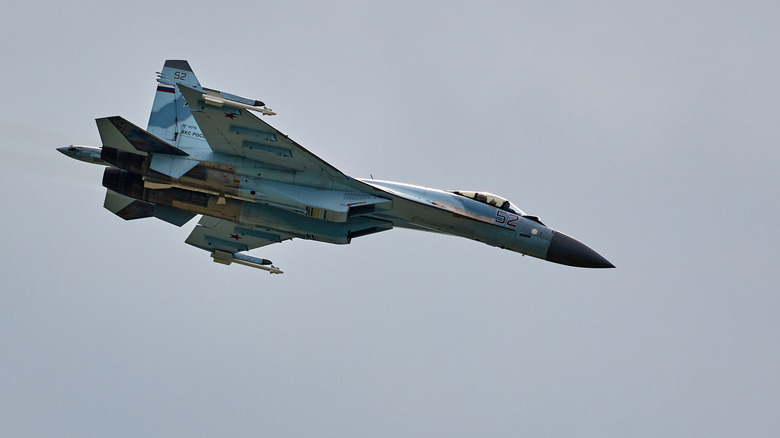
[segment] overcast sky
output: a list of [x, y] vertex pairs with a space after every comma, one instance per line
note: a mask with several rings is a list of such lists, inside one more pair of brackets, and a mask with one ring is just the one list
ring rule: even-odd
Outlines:
[[[428, 437], [432, 436], [773, 437], [780, 435], [780, 232], [780, 147], [780, 2], [763, 2], [491, 2], [204, 2], [163, 4], [144, 2], [18, 2], [0, 18], [3, 92], [0, 118], [3, 248], [0, 257], [0, 435], [12, 437], [219, 436]], [[215, 265], [206, 253], [183, 243], [196, 221], [179, 228], [153, 219], [125, 222], [103, 208], [102, 168], [68, 159], [54, 149], [71, 144], [100, 145], [94, 118], [117, 115], [146, 127], [155, 89], [155, 75], [166, 59], [187, 59], [203, 85], [262, 100], [279, 114], [268, 122], [349, 175], [407, 182], [445, 189], [486, 190], [502, 195], [549, 225], [583, 241], [617, 265], [614, 270], [586, 270], [557, 265], [462, 239], [402, 230], [363, 237], [346, 247], [298, 240], [251, 251], [286, 270], [280, 277], [241, 266]]]

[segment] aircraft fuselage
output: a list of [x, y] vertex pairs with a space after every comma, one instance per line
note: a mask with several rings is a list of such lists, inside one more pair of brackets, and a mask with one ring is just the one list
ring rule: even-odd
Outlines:
[[185, 60], [167, 60], [159, 76], [147, 131], [118, 116], [96, 119], [103, 147], [71, 146], [57, 149], [73, 159], [106, 166], [102, 185], [107, 188], [104, 207], [126, 220], [154, 217], [181, 227], [196, 215], [203, 215], [185, 242], [211, 253], [215, 261], [226, 264], [235, 262], [280, 273], [269, 261], [242, 254], [252, 249], [296, 238], [346, 245], [354, 238], [398, 227], [462, 237], [549, 261], [573, 266], [602, 268], [614, 266], [587, 246], [564, 234], [546, 226], [535, 216], [528, 215], [505, 198], [486, 192], [440, 190], [409, 184], [349, 177], [253, 114], [271, 115], [276, 114], [259, 101], [202, 87]]

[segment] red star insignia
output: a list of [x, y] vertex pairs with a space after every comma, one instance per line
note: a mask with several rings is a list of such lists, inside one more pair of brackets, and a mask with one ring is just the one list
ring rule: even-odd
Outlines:
[[240, 239], [239, 235], [235, 234], [231, 234], [230, 237], [231, 238], [232, 238], [238, 241]]
[[225, 113], [225, 117], [232, 119], [234, 119], [236, 116], [236, 114], [230, 113]]

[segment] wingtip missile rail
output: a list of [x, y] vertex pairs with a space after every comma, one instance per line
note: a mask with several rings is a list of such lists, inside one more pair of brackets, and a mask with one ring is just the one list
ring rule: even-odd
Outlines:
[[234, 263], [267, 271], [272, 274], [283, 274], [282, 270], [274, 266], [270, 260], [258, 258], [238, 253], [231, 253], [226, 251], [216, 250], [211, 253], [211, 256], [214, 260], [214, 262], [226, 265]]
[[257, 100], [247, 99], [227, 93], [223, 93], [215, 90], [205, 89], [206, 93], [202, 94], [202, 97], [207, 104], [216, 107], [222, 107], [223, 105], [250, 110], [268, 116], [276, 115], [276, 113], [265, 106], [263, 102]]

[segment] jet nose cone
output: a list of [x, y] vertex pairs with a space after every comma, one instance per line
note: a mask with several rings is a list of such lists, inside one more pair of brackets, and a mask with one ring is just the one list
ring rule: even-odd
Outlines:
[[554, 231], [548, 251], [546, 260], [553, 262], [571, 266], [589, 268], [614, 268], [614, 265], [586, 245], [571, 237], [558, 231]]
[[58, 151], [64, 154], [69, 156], [72, 155], [71, 150], [72, 146], [67, 146], [63, 147], [57, 148]]

